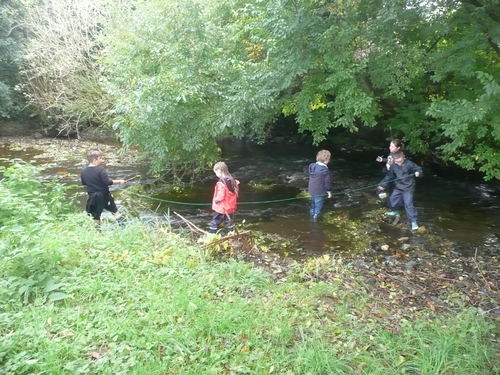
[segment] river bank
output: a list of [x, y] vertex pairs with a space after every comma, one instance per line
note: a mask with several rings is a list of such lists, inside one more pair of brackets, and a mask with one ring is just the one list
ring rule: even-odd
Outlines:
[[[444, 374], [456, 375], [495, 374], [500, 370], [499, 324], [473, 309], [458, 306], [453, 311], [416, 307], [393, 292], [387, 296], [374, 293], [358, 275], [355, 266], [341, 259], [324, 256], [301, 263], [294, 262], [287, 265], [290, 271], [270, 267], [268, 272], [239, 259], [244, 253], [224, 257], [224, 244], [219, 250], [194, 243], [190, 237], [173, 232], [164, 222], [151, 228], [132, 218], [124, 229], [118, 226], [103, 232], [95, 231], [92, 220], [83, 214], [70, 214], [54, 222], [50, 215], [44, 215], [42, 226], [36, 211], [34, 216], [11, 231], [9, 226], [0, 232], [0, 240], [12, 244], [23, 243], [22, 251], [7, 246], [0, 260], [0, 297], [4, 303], [0, 312], [0, 366], [6, 374], [26, 375], [51, 374], [117, 375], [208, 374], [256, 375], [267, 374], [301, 375]], [[396, 291], [398, 286], [378, 276], [378, 287]], [[277, 254], [253, 248], [252, 255], [272, 259]], [[26, 256], [37, 258], [31, 263]]]

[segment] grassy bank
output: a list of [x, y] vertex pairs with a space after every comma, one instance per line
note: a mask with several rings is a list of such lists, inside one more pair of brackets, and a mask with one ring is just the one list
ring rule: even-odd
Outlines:
[[137, 225], [105, 233], [96, 232], [85, 215], [71, 215], [32, 238], [40, 250], [35, 261], [44, 272], [19, 294], [20, 286], [11, 284], [17, 280], [13, 262], [3, 257], [1, 289], [2, 310], [0, 314], [0, 364], [5, 374], [284, 374], [494, 374], [500, 370], [495, 327], [472, 310], [463, 311], [456, 316], [410, 319], [395, 333], [371, 312], [377, 300], [355, 285], [348, 289], [341, 276], [349, 270], [339, 264], [339, 283], [303, 283], [298, 280], [276, 284], [263, 272], [239, 261], [216, 262], [194, 246], [165, 228], [147, 228]]
[[[27, 190], [25, 180], [17, 180], [11, 175], [9, 182], [3, 181], [0, 186], [3, 226], [0, 237], [0, 374], [281, 374], [311, 375], [340, 374], [495, 374], [500, 372], [500, 362], [497, 323], [481, 316], [473, 309], [465, 309], [451, 316], [437, 316], [432, 310], [413, 316], [411, 311], [399, 318], [397, 330], [377, 298], [369, 293], [348, 267], [338, 261], [329, 268], [339, 276], [328, 282], [304, 281], [311, 264], [295, 265], [295, 273], [280, 283], [273, 282], [271, 275], [245, 262], [229, 259], [221, 261], [188, 240], [162, 226], [151, 228], [132, 221], [127, 227], [100, 232], [96, 231], [90, 218], [83, 214], [46, 209], [61, 196], [33, 191], [43, 188], [41, 184]], [[15, 211], [22, 199], [24, 210], [16, 216]]]

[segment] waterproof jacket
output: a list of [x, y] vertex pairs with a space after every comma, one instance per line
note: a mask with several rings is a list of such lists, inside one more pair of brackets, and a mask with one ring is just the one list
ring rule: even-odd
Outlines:
[[109, 196], [109, 186], [113, 184], [113, 181], [109, 178], [107, 173], [103, 166], [86, 166], [81, 173], [81, 179], [82, 185], [85, 185], [87, 189], [87, 193], [90, 195], [94, 193], [100, 193], [105, 196]]
[[396, 163], [392, 164], [389, 170], [384, 178], [379, 185], [385, 187], [392, 182], [394, 189], [399, 190], [405, 192], [414, 192], [416, 184], [415, 177], [415, 172], [419, 172], [419, 177], [423, 176], [422, 168], [411, 161], [406, 159], [401, 165], [397, 165]]
[[324, 195], [332, 190], [332, 179], [331, 174], [327, 166], [322, 163], [313, 163], [309, 165], [309, 181], [308, 192], [312, 195]]
[[[236, 211], [237, 207], [237, 202], [238, 196], [235, 192], [235, 190], [229, 178], [221, 177], [215, 186], [214, 194], [212, 204], [212, 209], [216, 212], [220, 214], [231, 214]], [[239, 189], [240, 182], [238, 180], [234, 180]]]

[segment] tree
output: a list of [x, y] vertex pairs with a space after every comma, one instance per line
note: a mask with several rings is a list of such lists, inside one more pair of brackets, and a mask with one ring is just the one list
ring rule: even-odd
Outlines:
[[431, 154], [469, 169], [476, 168], [486, 173], [487, 178], [500, 177], [498, 114], [494, 107], [498, 99], [500, 35], [498, 4], [492, 0], [472, 0], [464, 1], [378, 0], [368, 1], [292, 0], [166, 1], [152, 0], [147, 2], [137, 1], [107, 27], [103, 40], [105, 55], [106, 90], [114, 100], [115, 125], [127, 146], [137, 145], [154, 159], [153, 169], [160, 170], [173, 161], [192, 160], [193, 155], [203, 155], [208, 162], [217, 156], [216, 139], [228, 137], [247, 137], [260, 141], [264, 140], [270, 123], [282, 114], [296, 118], [299, 132], [310, 132], [314, 143], [320, 143], [340, 126], [356, 133], [367, 127], [377, 126], [405, 139], [411, 151]]
[[30, 31], [29, 40], [26, 46], [26, 55], [22, 73], [22, 81], [31, 109], [46, 126], [56, 128], [60, 133], [67, 134], [78, 132], [80, 128], [93, 124], [106, 124], [110, 103], [99, 83], [101, 72], [97, 59], [101, 46], [97, 39], [106, 9], [104, 0], [75, 1], [71, 0], [43, 0], [36, 6], [29, 8], [24, 19], [25, 27]]
[[438, 159], [455, 163], [463, 168], [481, 170], [487, 178], [500, 178], [500, 156], [497, 151], [500, 145], [499, 120], [494, 104], [498, 99], [498, 80], [500, 76], [500, 27], [499, 4], [493, 1], [443, 1], [430, 2], [412, 1], [379, 2], [378, 10], [371, 8], [371, 12], [376, 14], [378, 22], [374, 22], [368, 30], [367, 39], [384, 48], [370, 53], [367, 75], [385, 111], [380, 119], [396, 134], [405, 138], [414, 152], [432, 154]]
[[22, 102], [22, 97], [14, 89], [19, 82], [18, 77], [19, 68], [22, 62], [23, 57], [22, 42], [24, 38], [24, 33], [21, 25], [17, 22], [23, 10], [22, 2], [14, 0], [4, 0], [0, 5], [0, 118], [8, 118], [19, 113]]

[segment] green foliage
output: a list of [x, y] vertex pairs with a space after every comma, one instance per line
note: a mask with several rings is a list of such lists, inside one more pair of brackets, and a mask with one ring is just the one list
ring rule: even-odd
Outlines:
[[[391, 6], [394, 18], [399, 21], [394, 24], [393, 43], [408, 50], [397, 61], [404, 70], [409, 85], [402, 91], [402, 95], [390, 95], [386, 104], [390, 117], [386, 122], [394, 133], [403, 137], [409, 144], [412, 151], [433, 154], [437, 157], [456, 164], [466, 169], [484, 171], [486, 179], [500, 178], [499, 168], [500, 156], [496, 151], [500, 145], [498, 134], [499, 116], [493, 105], [498, 101], [498, 81], [500, 77], [500, 50], [497, 45], [500, 38], [500, 20], [498, 4], [490, 0], [480, 1], [417, 3], [410, 7], [404, 2]], [[395, 65], [386, 67], [389, 72], [395, 71]], [[393, 48], [389, 57], [394, 61]], [[380, 30], [380, 35], [385, 34], [385, 30]]]
[[109, 26], [103, 42], [106, 46], [106, 88], [115, 100], [115, 125], [127, 146], [138, 145], [153, 158], [153, 170], [160, 170], [173, 161], [189, 160], [194, 153], [205, 156], [208, 164], [217, 156], [215, 142], [218, 138], [249, 137], [262, 142], [266, 137], [268, 124], [281, 114], [295, 117], [299, 131], [311, 133], [315, 145], [324, 140], [335, 127], [343, 127], [353, 132], [381, 123], [395, 136], [403, 137], [413, 152], [427, 153], [470, 169], [480, 169], [489, 178], [497, 177], [500, 158], [494, 152], [499, 140], [485, 134], [496, 133], [497, 115], [492, 108], [496, 98], [500, 50], [497, 46], [500, 35], [499, 14], [493, 3], [467, 2], [362, 1], [354, 0], [333, 3], [319, 0], [279, 1], [180, 2], [138, 2], [131, 10], [119, 13], [117, 21]]
[[37, 169], [31, 165], [17, 162], [10, 167], [3, 170], [3, 177], [0, 181], [0, 220], [1, 224], [0, 241], [0, 262], [8, 289], [8, 298], [14, 298], [19, 295], [23, 296], [23, 300], [27, 302], [39, 296], [52, 301], [65, 297], [58, 290], [61, 285], [52, 278], [51, 273], [60, 258], [60, 253], [48, 250], [40, 245], [40, 241], [58, 220], [62, 219], [65, 214], [75, 211], [74, 201], [66, 197], [66, 190], [72, 186], [64, 186], [55, 182], [46, 182], [42, 181]]
[[[259, 112], [259, 103], [237, 85], [244, 72], [234, 66], [234, 62], [226, 54], [231, 39], [226, 29], [215, 24], [210, 19], [213, 15], [205, 10], [202, 5], [194, 1], [178, 2], [153, 1], [148, 3], [138, 2], [132, 11], [119, 15], [115, 23], [111, 24], [104, 40], [107, 47], [104, 62], [107, 80], [106, 87], [115, 100], [115, 123], [126, 146], [139, 145], [144, 152], [153, 158], [152, 170], [157, 171], [167, 169], [170, 164], [191, 162], [195, 157], [201, 167], [214, 161], [218, 153], [216, 140], [235, 134], [242, 136], [248, 132], [243, 130], [249, 118], [266, 115]], [[245, 106], [240, 105], [236, 96], [245, 96], [247, 102]]]
[[23, 28], [19, 22], [20, 16], [24, 10], [24, 3], [20, 0], [3, 0], [0, 5], [0, 118], [8, 118], [16, 114], [20, 111], [20, 107], [23, 103], [22, 99], [15, 89], [19, 82], [18, 72], [23, 60], [23, 54], [22, 43], [26, 40], [23, 32]]
[[[246, 138], [264, 143], [274, 120], [283, 115], [295, 118], [299, 132], [310, 134], [315, 145], [332, 136], [338, 127], [355, 133], [376, 126], [392, 137], [402, 137], [411, 152], [429, 154], [467, 169], [481, 170], [488, 178], [500, 178], [498, 114], [495, 110], [500, 76], [500, 8], [495, 0], [437, 1], [348, 0], [335, 2], [323, 0], [183, 1], [95, 0], [87, 2], [50, 0], [30, 4], [23, 22], [30, 33], [23, 73], [23, 83], [32, 107], [48, 123], [68, 132], [77, 131], [80, 125], [111, 123], [119, 132], [126, 147], [138, 146], [144, 154], [152, 158], [152, 171], [157, 172], [174, 169], [204, 168], [218, 158], [218, 139]], [[3, 65], [17, 66], [20, 54], [12, 39], [20, 29], [15, 27], [0, 48], [0, 71]], [[0, 79], [0, 114], [8, 114], [14, 103], [10, 98], [13, 83]], [[18, 2], [10, 0], [0, 16], [0, 30], [10, 30], [16, 23], [11, 11]]]

